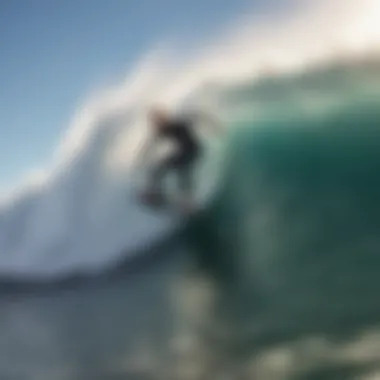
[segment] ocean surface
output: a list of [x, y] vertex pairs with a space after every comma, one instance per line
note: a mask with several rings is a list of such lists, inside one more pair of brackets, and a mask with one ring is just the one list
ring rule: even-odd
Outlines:
[[[380, 378], [380, 85], [380, 65], [375, 58], [350, 63], [340, 62], [290, 74], [264, 77], [258, 81], [218, 87], [218, 100], [229, 129], [224, 141], [222, 179], [212, 200], [202, 212], [176, 230], [165, 227], [167, 235], [160, 244], [152, 243], [130, 258], [128, 249], [120, 250], [117, 244], [109, 248], [119, 259], [81, 278], [75, 270], [57, 284], [52, 276], [36, 283], [22, 273], [43, 265], [46, 255], [38, 257], [36, 265], [29, 255], [24, 266], [9, 262], [2, 268], [14, 269], [10, 276], [5, 276], [0, 288], [0, 380], [226, 379], [301, 380], [357, 379], [370, 380]], [[6, 209], [2, 215], [1, 226], [26, 226], [15, 222], [32, 205], [25, 200], [17, 214]], [[7, 245], [13, 248], [26, 231], [7, 229]], [[61, 244], [51, 261], [65, 251]], [[93, 162], [84, 160], [87, 170], [93, 170]], [[5, 242], [1, 251], [6, 258]]]

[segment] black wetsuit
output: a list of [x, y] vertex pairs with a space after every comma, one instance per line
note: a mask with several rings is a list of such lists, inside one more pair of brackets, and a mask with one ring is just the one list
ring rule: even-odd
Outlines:
[[167, 139], [174, 142], [177, 145], [178, 149], [175, 153], [162, 161], [154, 168], [152, 178], [154, 190], [161, 191], [160, 186], [164, 175], [170, 170], [177, 170], [179, 177], [179, 184], [182, 191], [187, 192], [191, 191], [192, 187], [192, 177], [194, 165], [201, 153], [201, 147], [200, 143], [194, 134], [192, 128], [192, 120], [173, 120], [160, 128], [157, 137], [160, 139]]

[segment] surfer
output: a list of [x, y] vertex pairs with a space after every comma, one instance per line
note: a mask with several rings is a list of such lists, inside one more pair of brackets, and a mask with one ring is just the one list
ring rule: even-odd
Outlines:
[[178, 176], [181, 193], [181, 208], [188, 212], [193, 211], [195, 206], [193, 196], [193, 185], [194, 180], [193, 176], [195, 167], [200, 158], [202, 157], [204, 148], [194, 132], [194, 124], [200, 119], [206, 119], [208, 125], [216, 126], [215, 120], [211, 119], [209, 115], [199, 113], [190, 117], [177, 118], [172, 116], [163, 108], [156, 107], [151, 110], [149, 114], [149, 118], [152, 129], [152, 138], [145, 150], [144, 154], [161, 141], [168, 140], [173, 142], [177, 148], [174, 153], [165, 158], [154, 166], [150, 173], [148, 191], [145, 195], [145, 199], [155, 202], [160, 200], [163, 196], [162, 183], [164, 176], [171, 171], [175, 171]]

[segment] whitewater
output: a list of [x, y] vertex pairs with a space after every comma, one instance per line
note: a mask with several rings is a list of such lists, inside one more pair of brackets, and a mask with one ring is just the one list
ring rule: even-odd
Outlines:
[[[95, 95], [79, 110], [49, 165], [33, 173], [21, 184], [2, 196], [0, 207], [0, 277], [16, 279], [55, 279], [75, 274], [95, 274], [117, 265], [120, 261], [137, 256], [158, 242], [173, 235], [182, 227], [183, 221], [169, 215], [149, 213], [136, 202], [135, 194], [139, 181], [138, 154], [147, 132], [145, 113], [150, 104], [161, 103], [174, 112], [200, 109], [218, 115], [228, 130], [223, 142], [216, 147], [207, 135], [203, 137], [210, 146], [210, 154], [204, 164], [199, 178], [201, 202], [205, 207], [222, 198], [226, 205], [226, 191], [236, 194], [230, 207], [238, 211], [237, 192], [250, 191], [253, 199], [255, 184], [260, 183], [260, 169], [246, 168], [252, 174], [239, 177], [246, 185], [231, 189], [231, 169], [239, 159], [240, 167], [260, 162], [259, 157], [250, 158], [242, 153], [250, 140], [240, 137], [247, 131], [257, 133], [258, 142], [264, 130], [274, 147], [290, 124], [314, 130], [308, 138], [317, 142], [325, 120], [333, 120], [341, 112], [358, 107], [374, 110], [378, 100], [377, 58], [380, 35], [378, 24], [379, 2], [369, 0], [360, 2], [352, 1], [294, 2], [294, 11], [290, 14], [249, 15], [231, 25], [223, 36], [202, 42], [198, 48], [179, 59], [175, 49], [159, 48], [152, 51], [122, 83]], [[274, 206], [262, 201], [262, 208], [255, 215], [265, 221]], [[222, 224], [231, 217], [219, 217], [213, 223]], [[284, 129], [275, 127], [275, 138], [271, 134], [273, 125], [283, 125]], [[241, 225], [240, 235], [249, 223]], [[278, 168], [278, 179], [284, 173]], [[216, 174], [218, 178], [210, 178], [210, 173]], [[338, 74], [349, 71], [346, 76]]]

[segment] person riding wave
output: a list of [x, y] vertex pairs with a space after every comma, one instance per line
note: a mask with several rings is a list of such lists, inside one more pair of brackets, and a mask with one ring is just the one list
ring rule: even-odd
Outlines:
[[174, 117], [170, 115], [168, 111], [160, 107], [154, 107], [149, 114], [149, 119], [152, 130], [152, 138], [143, 151], [145, 155], [153, 149], [159, 142], [167, 140], [173, 142], [177, 148], [174, 153], [163, 159], [154, 166], [149, 174], [149, 181], [148, 190], [144, 195], [147, 199], [154, 200], [160, 199], [163, 195], [162, 183], [165, 176], [173, 170], [177, 173], [179, 180], [179, 185], [181, 192], [181, 203], [185, 210], [191, 212], [194, 208], [194, 171], [197, 164], [202, 157], [204, 152], [204, 147], [194, 131], [194, 125], [201, 121], [205, 121], [207, 125], [212, 126], [219, 130], [221, 129], [219, 123], [209, 115], [202, 113], [193, 114], [187, 117]]

